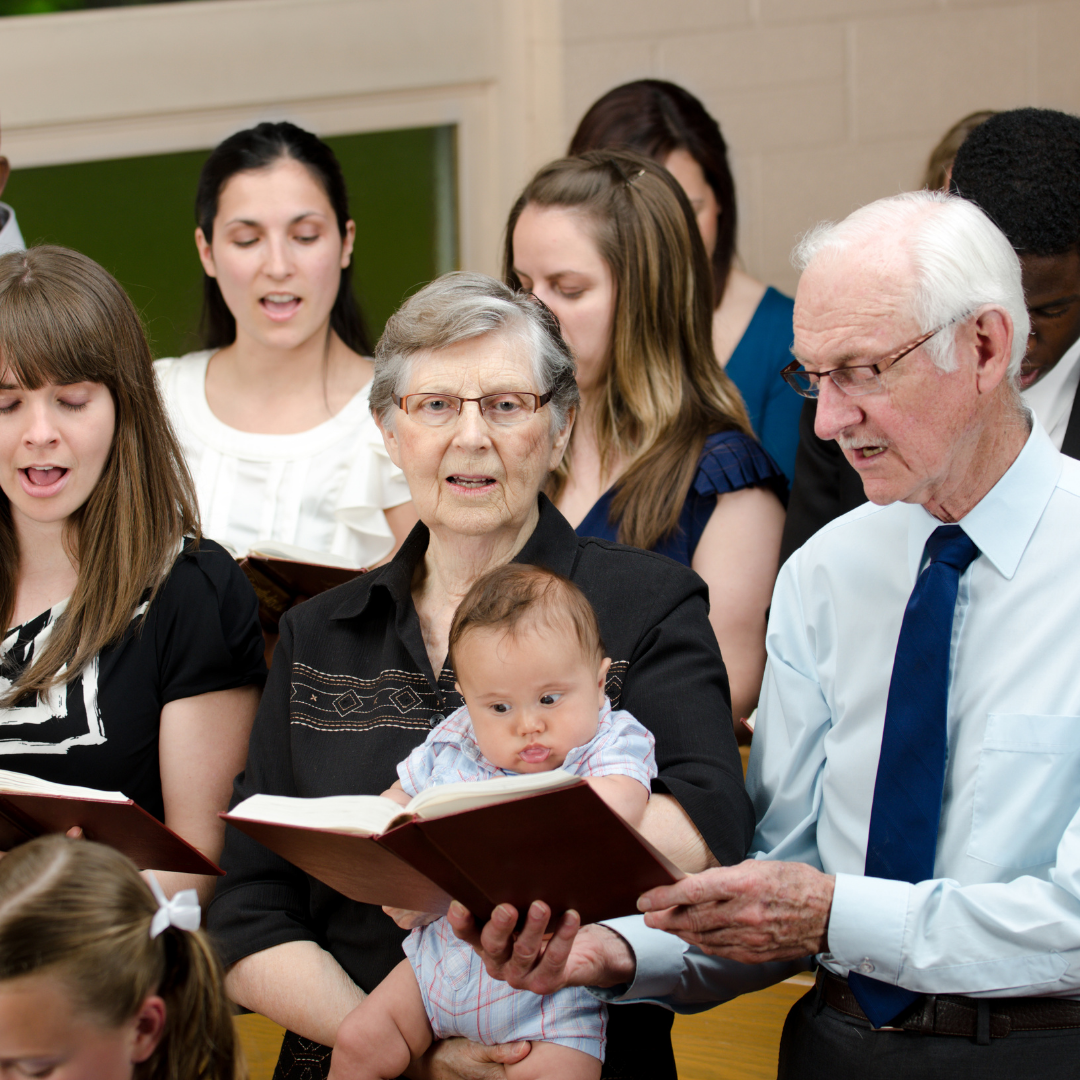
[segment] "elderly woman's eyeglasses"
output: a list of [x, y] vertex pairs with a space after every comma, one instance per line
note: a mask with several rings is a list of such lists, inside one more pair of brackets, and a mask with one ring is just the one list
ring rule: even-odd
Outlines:
[[477, 398], [464, 398], [448, 394], [416, 393], [392, 398], [395, 404], [412, 418], [429, 426], [438, 426], [452, 423], [460, 413], [466, 402], [477, 402], [482, 417], [490, 424], [501, 426], [513, 425], [528, 419], [552, 399], [551, 391], [542, 395], [529, 392], [507, 392], [487, 395]]
[[831, 378], [835, 386], [849, 396], [859, 396], [879, 392], [884, 388], [880, 378], [882, 371], [896, 363], [957, 320], [954, 319], [921, 336], [914, 341], [872, 364], [847, 366], [822, 372], [811, 372], [800, 369], [799, 361], [794, 360], [780, 372], [785, 381], [801, 396], [814, 399], [819, 396], [821, 379]]

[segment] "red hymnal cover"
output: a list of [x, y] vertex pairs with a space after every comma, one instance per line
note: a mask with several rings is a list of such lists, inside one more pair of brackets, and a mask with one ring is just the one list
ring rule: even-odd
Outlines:
[[573, 908], [585, 923], [635, 913], [637, 897], [652, 887], [671, 884], [685, 875], [604, 802], [583, 779], [570, 786], [441, 816], [413, 817], [381, 834], [365, 836], [333, 830], [260, 821], [230, 813], [221, 815], [233, 825], [315, 878], [355, 901], [442, 914], [455, 898], [483, 921], [499, 903], [511, 903], [523, 914], [533, 900], [545, 900], [556, 917]]
[[37, 836], [52, 833], [63, 833], [76, 826], [82, 827], [85, 838], [112, 846], [130, 858], [138, 868], [207, 875], [222, 875], [223, 871], [191, 845], [131, 800], [97, 799], [49, 794], [0, 792], [0, 850], [8, 850]]

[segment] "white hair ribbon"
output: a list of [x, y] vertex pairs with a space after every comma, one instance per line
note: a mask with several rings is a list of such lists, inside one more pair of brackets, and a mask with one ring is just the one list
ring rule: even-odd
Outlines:
[[159, 906], [153, 917], [150, 928], [150, 939], [155, 938], [170, 926], [189, 931], [199, 930], [201, 921], [201, 911], [196, 890], [190, 889], [179, 891], [170, 899], [166, 898], [163, 890], [152, 872], [148, 872], [146, 879]]

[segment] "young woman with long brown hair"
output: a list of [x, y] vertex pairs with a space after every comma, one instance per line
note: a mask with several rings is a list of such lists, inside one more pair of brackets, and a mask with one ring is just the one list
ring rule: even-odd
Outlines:
[[234, 1080], [242, 1071], [221, 966], [209, 942], [182, 904], [162, 905], [126, 857], [99, 844], [53, 836], [30, 841], [0, 861], [0, 1059], [3, 1075], [81, 1080]]
[[765, 616], [777, 568], [785, 486], [782, 473], [753, 437], [740, 394], [716, 361], [711, 341], [712, 293], [708, 259], [689, 203], [674, 177], [652, 161], [630, 152], [596, 151], [550, 163], [533, 178], [511, 211], [506, 233], [505, 272], [507, 282], [533, 292], [555, 312], [576, 355], [581, 409], [563, 465], [554, 476], [549, 493], [581, 535], [600, 536], [667, 555], [695, 569], [710, 584], [711, 618], [730, 675], [734, 719], [747, 715], [756, 701], [764, 667]]
[[572, 155], [600, 149], [627, 149], [648, 156], [668, 169], [684, 189], [694, 211], [711, 265], [713, 284], [712, 338], [716, 357], [742, 394], [753, 431], [790, 481], [793, 477], [801, 402], [779, 375], [791, 357], [793, 300], [752, 277], [739, 265], [736, 252], [737, 208], [735, 186], [721, 129], [699, 100], [682, 87], [666, 81], [645, 79], [618, 86], [596, 100], [582, 119], [567, 151]]
[[[233, 559], [217, 544], [201, 538], [194, 491], [158, 393], [150, 354], [137, 312], [115, 279], [89, 258], [61, 247], [41, 247], [0, 257], [0, 651], [0, 766], [53, 781], [123, 792], [216, 860], [225, 830], [216, 813], [227, 805], [232, 779], [242, 766], [265, 668], [254, 594]], [[160, 875], [169, 892], [180, 886], [182, 875]], [[207, 899], [214, 882], [201, 877], [196, 883]]]

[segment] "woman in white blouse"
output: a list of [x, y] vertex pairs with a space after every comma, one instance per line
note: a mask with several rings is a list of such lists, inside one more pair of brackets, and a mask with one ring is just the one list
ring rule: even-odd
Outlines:
[[271, 542], [306, 550], [309, 556], [360, 568], [380, 561], [393, 551], [416, 521], [405, 480], [386, 453], [367, 406], [373, 364], [364, 354], [371, 352], [353, 294], [350, 265], [355, 235], [341, 169], [331, 149], [315, 136], [289, 123], [264, 123], [231, 136], [213, 151], [202, 169], [196, 200], [196, 242], [204, 270], [203, 351], [157, 362], [156, 370], [196, 486], [204, 532], [240, 555]]

